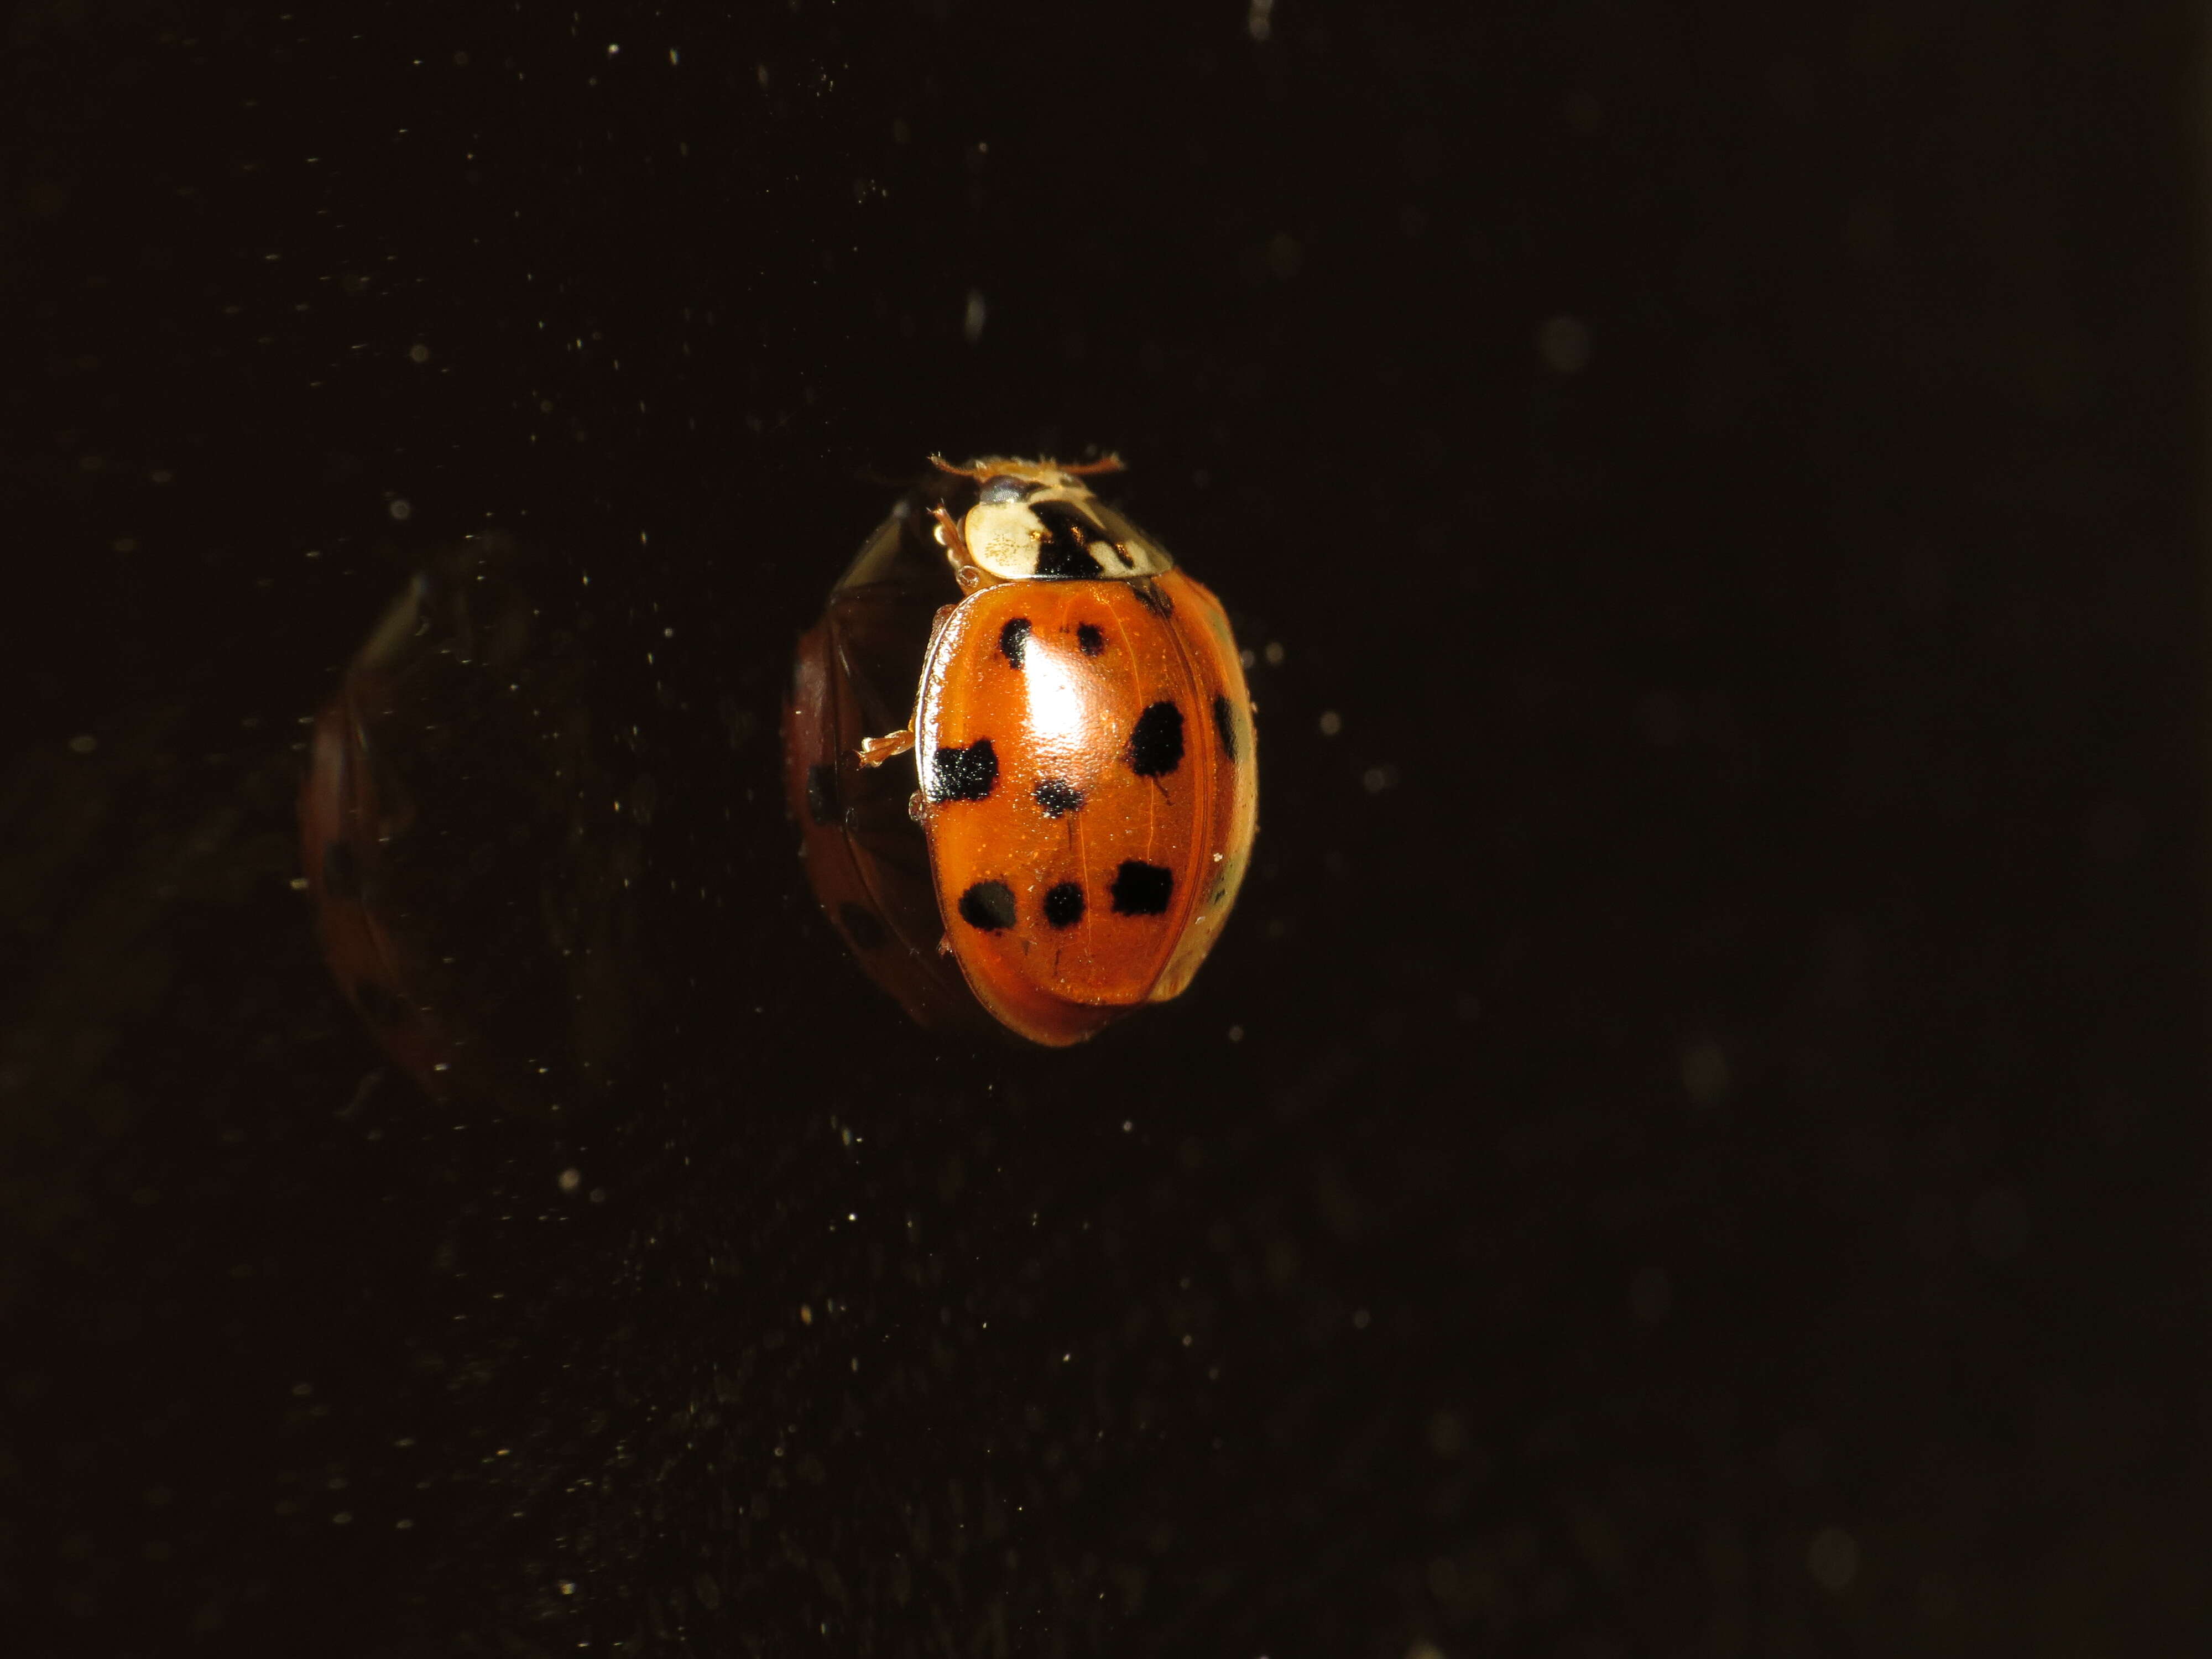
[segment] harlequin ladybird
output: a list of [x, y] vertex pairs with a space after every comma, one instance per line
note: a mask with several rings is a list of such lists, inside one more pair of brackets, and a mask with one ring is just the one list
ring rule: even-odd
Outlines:
[[1091, 492], [1087, 478], [1121, 469], [1118, 459], [1080, 465], [994, 458], [957, 468], [933, 457], [941, 472], [963, 483], [957, 514], [942, 497], [932, 509], [935, 537], [963, 598], [937, 612], [908, 726], [858, 744], [863, 769], [914, 750], [920, 786], [909, 808], [925, 832], [947, 952], [984, 1008], [1018, 1035], [1054, 1047], [1080, 1041], [1134, 1007], [1181, 994], [1226, 921], [1244, 874], [1256, 827], [1256, 769], [1251, 708], [1230, 624], [1212, 593], [1178, 569], [1163, 548]]

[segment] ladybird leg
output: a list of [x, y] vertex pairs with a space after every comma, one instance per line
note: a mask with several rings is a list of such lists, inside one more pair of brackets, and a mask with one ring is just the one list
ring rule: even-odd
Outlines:
[[[862, 767], [872, 769], [913, 750], [916, 741], [912, 724], [878, 738], [863, 738], [856, 751]], [[934, 653], [937, 639], [957, 606], [948, 605], [937, 609], [933, 622], [927, 653]], [[942, 507], [937, 510], [943, 516]]]
[[915, 739], [912, 728], [902, 728], [883, 737], [863, 738], [856, 751], [862, 767], [874, 768], [909, 751], [915, 745]]
[[947, 549], [962, 565], [972, 562], [961, 526], [941, 501], [931, 508], [931, 515], [937, 522], [935, 538], [940, 545]]
[[975, 567], [959, 523], [941, 502], [932, 508], [932, 515], [937, 521], [935, 538], [949, 554], [954, 577], [964, 597], [974, 592], [988, 580], [984, 573]]

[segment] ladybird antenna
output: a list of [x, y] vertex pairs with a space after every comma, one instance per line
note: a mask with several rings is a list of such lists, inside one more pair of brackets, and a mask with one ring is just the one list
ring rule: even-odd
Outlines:
[[933, 453], [928, 458], [930, 464], [942, 473], [981, 482], [1005, 466], [1048, 466], [1077, 477], [1121, 472], [1127, 470], [1127, 465], [1116, 453], [1110, 452], [1094, 459], [1073, 464], [1048, 460], [1039, 462], [1017, 462], [997, 457], [986, 457], [960, 466], [949, 461], [940, 453]]

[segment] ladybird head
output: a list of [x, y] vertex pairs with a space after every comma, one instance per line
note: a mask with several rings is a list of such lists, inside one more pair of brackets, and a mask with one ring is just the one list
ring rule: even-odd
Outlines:
[[[959, 469], [933, 457], [940, 470], [974, 480], [975, 497], [958, 522], [969, 562], [992, 580], [1131, 580], [1163, 574], [1174, 566], [1166, 552], [1092, 493], [1086, 480], [1092, 474], [1121, 470], [1118, 458], [1071, 466], [1048, 460], [987, 458]], [[948, 548], [948, 553], [958, 564], [958, 550]]]

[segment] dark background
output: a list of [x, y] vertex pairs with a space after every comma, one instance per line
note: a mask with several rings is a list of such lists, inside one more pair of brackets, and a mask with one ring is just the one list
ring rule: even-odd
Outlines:
[[[0, 1079], [0, 1593], [24, 1654], [1732, 1654], [2172, 1652], [2205, 1629], [2204, 625], [2197, 525], [2199, 39], [2180, 9], [1923, 3], [1883, 7], [1277, 5], [1062, 9], [968, 4], [228, 9], [24, 0], [9, 19], [0, 255], [10, 725], [0, 874], [8, 1000]], [[1263, 836], [1237, 919], [1190, 994], [1064, 1054], [931, 1039], [858, 975], [807, 896], [777, 787], [775, 720], [792, 640], [922, 455], [1097, 446], [1133, 463], [1120, 499], [1222, 595], [1258, 661]], [[410, 568], [491, 528], [533, 550], [506, 600], [562, 619], [561, 722], [649, 820], [554, 789], [456, 694], [441, 751], [459, 781], [440, 829], [481, 902], [432, 934], [498, 1021], [574, 1058], [599, 996], [621, 1003], [619, 1060], [561, 1101], [433, 1103], [381, 1059], [324, 971], [293, 876], [304, 726]], [[540, 1002], [496, 989], [580, 894], [605, 912], [599, 979]]]

